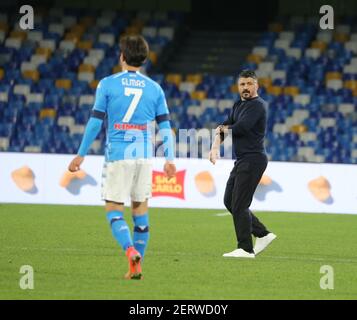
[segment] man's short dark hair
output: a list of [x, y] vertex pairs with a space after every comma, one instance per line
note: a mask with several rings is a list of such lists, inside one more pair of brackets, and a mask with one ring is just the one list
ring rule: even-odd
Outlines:
[[253, 70], [245, 69], [247, 70], [244, 70], [239, 73], [239, 77], [237, 78], [249, 78], [249, 77], [257, 80], [257, 76]]
[[120, 39], [120, 50], [123, 55], [124, 60], [129, 66], [138, 67], [143, 65], [149, 53], [149, 47], [147, 42], [142, 36], [138, 35], [133, 35], [129, 36], [125, 36]]

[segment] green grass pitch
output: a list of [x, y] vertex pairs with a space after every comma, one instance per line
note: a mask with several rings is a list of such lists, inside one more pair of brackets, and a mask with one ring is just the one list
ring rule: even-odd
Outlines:
[[[0, 299], [218, 299], [357, 299], [357, 216], [348, 215], [286, 213], [257, 213], [258, 217], [278, 236], [268, 249], [252, 260], [222, 258], [222, 254], [235, 249], [235, 239], [231, 215], [216, 216], [220, 210], [150, 209], [151, 238], [143, 266], [144, 281], [128, 281], [121, 278], [127, 270], [127, 262], [125, 256], [112, 237], [103, 208], [83, 206], [27, 205], [15, 205], [1, 204], [0, 209]], [[20, 290], [19, 281], [22, 276], [19, 272], [22, 265], [31, 265], [34, 270], [34, 290]], [[334, 270], [334, 289], [321, 290], [320, 285], [321, 274], [320, 267], [329, 264]], [[126, 212], [127, 221], [132, 225], [128, 210]]]

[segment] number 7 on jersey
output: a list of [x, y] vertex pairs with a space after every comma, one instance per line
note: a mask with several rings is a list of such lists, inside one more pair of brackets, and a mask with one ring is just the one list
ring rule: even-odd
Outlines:
[[142, 89], [125, 87], [124, 92], [125, 95], [127, 96], [134, 95], [134, 96], [125, 115], [124, 116], [122, 122], [126, 123], [130, 121], [139, 102], [142, 95], [143, 91]]

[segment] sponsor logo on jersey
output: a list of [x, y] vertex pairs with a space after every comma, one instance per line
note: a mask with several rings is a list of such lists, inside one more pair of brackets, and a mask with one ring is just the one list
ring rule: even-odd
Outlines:
[[130, 124], [126, 123], [115, 123], [114, 125], [114, 129], [117, 130], [145, 130], [147, 129], [147, 125]]

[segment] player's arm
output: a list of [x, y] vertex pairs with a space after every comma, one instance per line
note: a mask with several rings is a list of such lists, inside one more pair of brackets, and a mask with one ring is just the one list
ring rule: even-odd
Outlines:
[[219, 157], [220, 145], [224, 140], [221, 135], [222, 135], [220, 131], [222, 129], [219, 127], [217, 127], [216, 130], [214, 141], [211, 147], [211, 149], [209, 153], [209, 159], [214, 165]]
[[214, 165], [219, 157], [220, 144], [224, 141], [224, 140], [227, 133], [227, 127], [233, 123], [233, 118], [234, 106], [227, 119], [220, 125], [215, 129], [215, 137], [209, 153], [209, 159]]
[[[158, 124], [159, 128], [159, 133], [161, 138], [163, 142], [164, 149], [164, 153], [166, 160], [164, 167], [164, 171], [169, 179], [175, 176], [176, 172], [176, 167], [174, 163], [174, 144], [172, 131], [168, 115], [169, 114], [163, 114], [165, 115], [160, 115], [156, 117], [156, 120]], [[166, 120], [161, 120], [163, 119], [168, 119]]]
[[[98, 113], [102, 118], [102, 112], [97, 111], [93, 110], [94, 111], [87, 124], [81, 144], [79, 148], [77, 156], [73, 159], [68, 167], [69, 171], [74, 172], [80, 170], [80, 166], [84, 160], [85, 155], [87, 154], [91, 145], [99, 133], [102, 127], [103, 119], [98, 117], [98, 115], [92, 115]], [[103, 118], [106, 114], [103, 113]]]
[[156, 115], [155, 119], [159, 127], [159, 133], [161, 138], [163, 142], [164, 149], [164, 153], [166, 160], [164, 167], [164, 171], [169, 179], [175, 176], [176, 172], [176, 167], [174, 163], [174, 154], [175, 148], [171, 126], [170, 122], [169, 113], [164, 94], [161, 88], [159, 95], [157, 106]]
[[103, 87], [100, 82], [97, 88], [96, 95], [96, 100], [92, 112], [91, 116], [86, 126], [85, 130], [78, 152], [77, 156], [72, 160], [68, 167], [68, 171], [74, 172], [80, 170], [80, 166], [84, 160], [84, 158], [88, 152], [91, 145], [101, 130], [102, 124], [106, 114], [106, 99]]

